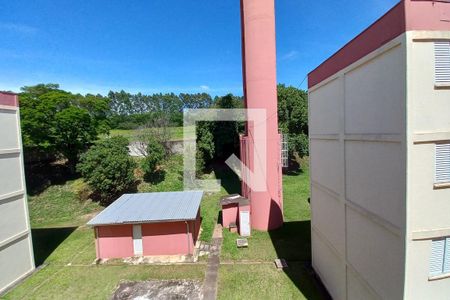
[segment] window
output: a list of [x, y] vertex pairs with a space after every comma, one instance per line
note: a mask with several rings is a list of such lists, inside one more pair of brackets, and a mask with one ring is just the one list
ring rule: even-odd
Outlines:
[[281, 137], [281, 163], [283, 168], [287, 168], [288, 166], [288, 135], [286, 134], [282, 134]]
[[435, 183], [438, 184], [446, 183], [450, 183], [450, 143], [441, 143], [435, 145]]
[[431, 252], [429, 268], [429, 276], [437, 276], [445, 274], [450, 274], [450, 237], [440, 239], [432, 240]]
[[434, 43], [435, 61], [435, 85], [450, 85], [450, 41], [438, 41]]

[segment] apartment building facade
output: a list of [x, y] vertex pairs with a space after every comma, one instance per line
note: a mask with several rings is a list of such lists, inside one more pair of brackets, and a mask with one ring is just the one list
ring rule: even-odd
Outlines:
[[0, 92], [0, 128], [1, 132], [0, 145], [0, 294], [29, 274], [34, 270], [34, 261], [27, 202], [23, 162], [22, 143], [20, 131], [20, 120], [17, 95], [9, 93]]
[[446, 1], [421, 1], [405, 0], [400, 3], [317, 68], [309, 74], [309, 116], [311, 165], [312, 251], [312, 265], [334, 299], [448, 299], [450, 292], [450, 3]]

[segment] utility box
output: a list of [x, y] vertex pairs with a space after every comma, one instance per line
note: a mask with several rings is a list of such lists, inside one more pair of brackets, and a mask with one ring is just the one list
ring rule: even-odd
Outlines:
[[246, 198], [243, 197], [238, 194], [232, 194], [224, 197], [220, 200], [220, 204], [222, 208], [222, 226], [225, 228], [230, 228], [236, 224], [238, 228], [239, 234], [242, 236], [250, 236], [251, 232], [250, 201]]
[[312, 234], [312, 265], [334, 299], [448, 299], [450, 294], [450, 21], [450, 3], [442, 1], [409, 1], [402, 1], [386, 14], [309, 74], [310, 177], [311, 181]]
[[20, 125], [20, 119], [17, 94], [0, 92], [0, 207], [0, 294], [31, 273], [35, 269], [34, 262], [28, 210], [24, 172], [22, 143]]

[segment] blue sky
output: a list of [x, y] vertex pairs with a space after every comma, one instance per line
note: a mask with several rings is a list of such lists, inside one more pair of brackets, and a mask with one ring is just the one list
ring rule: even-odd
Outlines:
[[[150, 93], [159, 92], [207, 92], [213, 95], [221, 95], [229, 92], [242, 95], [242, 85], [239, 0], [143, 0], [139, 1], [97, 0], [88, 1], [56, 0], [0, 0], [0, 90], [18, 91], [21, 86], [42, 83], [59, 83], [63, 89], [83, 93], [106, 93], [110, 90]], [[393, 6], [399, 0], [336, 1], [276, 0], [278, 82], [298, 87], [309, 72]], [[301, 86], [306, 89], [306, 79]]]

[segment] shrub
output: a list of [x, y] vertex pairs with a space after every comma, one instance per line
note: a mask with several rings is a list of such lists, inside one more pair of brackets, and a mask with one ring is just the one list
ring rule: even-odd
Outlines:
[[77, 198], [80, 202], [84, 202], [88, 200], [90, 197], [92, 193], [92, 191], [90, 187], [82, 178], [78, 179], [73, 182], [72, 189], [74, 192]]
[[301, 158], [309, 155], [309, 143], [308, 136], [303, 133], [299, 133], [301, 134], [296, 134], [288, 135], [289, 151], [290, 156], [293, 157], [294, 153], [297, 152], [297, 153]]
[[146, 157], [141, 161], [141, 167], [144, 173], [144, 177], [148, 178], [156, 172], [157, 167], [161, 162], [164, 158], [165, 154], [165, 150], [163, 146], [153, 137], [149, 137], [147, 143], [146, 151], [147, 153]]
[[78, 170], [95, 192], [99, 193], [103, 200], [108, 200], [122, 192], [128, 190], [135, 183], [134, 172], [136, 164], [132, 158], [128, 155], [128, 140], [122, 136], [112, 137], [112, 138], [99, 141], [94, 145], [85, 153], [80, 157], [80, 162], [77, 166]]

